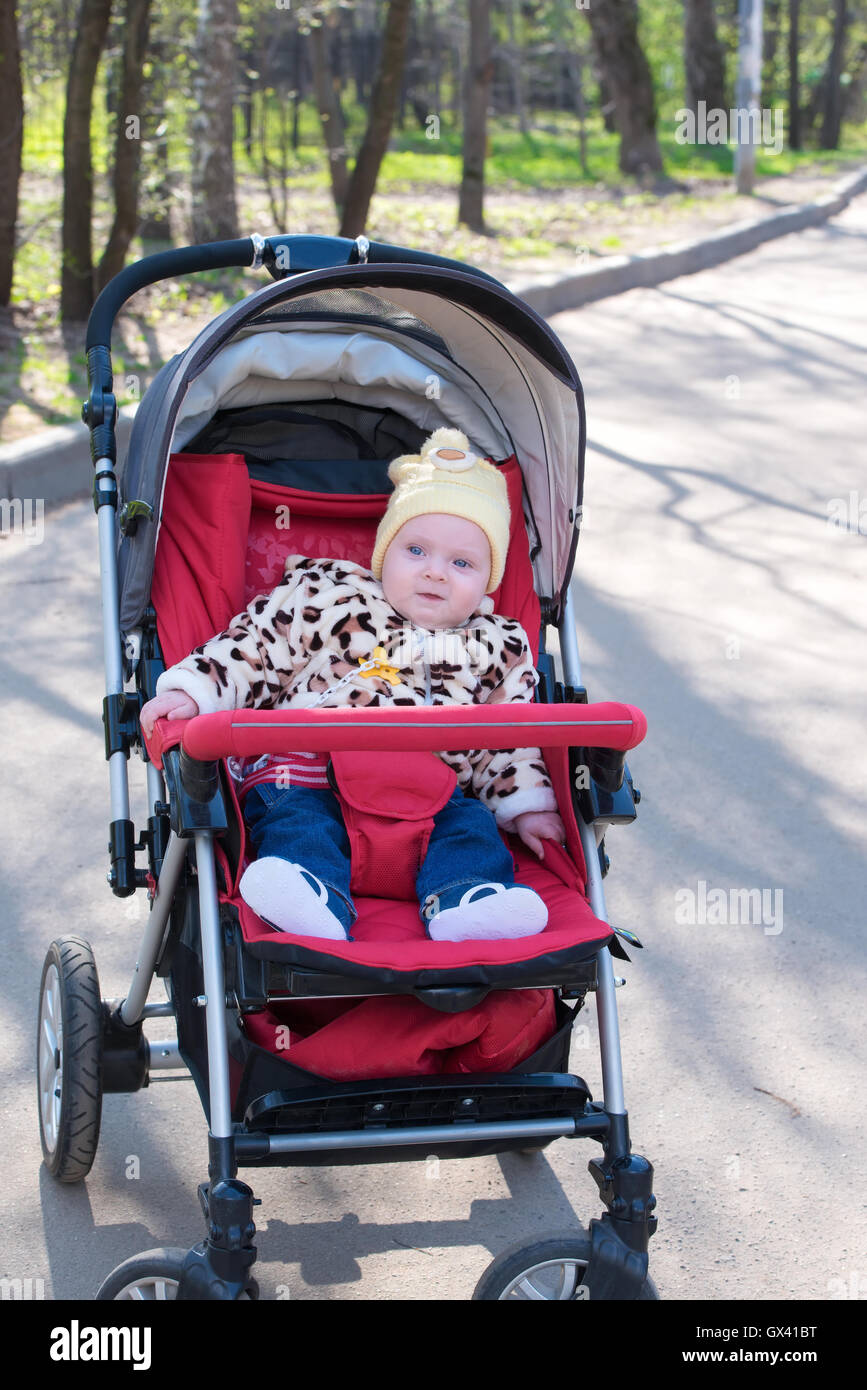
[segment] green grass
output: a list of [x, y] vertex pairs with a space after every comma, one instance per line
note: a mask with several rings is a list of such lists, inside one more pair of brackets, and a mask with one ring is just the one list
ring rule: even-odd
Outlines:
[[[616, 188], [619, 213], [640, 209], [644, 219], [664, 218], [670, 210], [687, 211], [694, 203], [688, 195], [666, 202], [629, 184], [617, 167], [619, 140], [606, 132], [599, 115], [586, 121], [587, 173], [582, 172], [576, 117], [563, 112], [536, 112], [532, 132], [522, 133], [513, 117], [490, 122], [485, 186], [489, 192], [559, 194], [584, 190], [575, 215], [582, 226], [605, 211]], [[55, 74], [29, 89], [26, 101], [24, 166], [30, 178], [23, 181], [13, 303], [40, 306], [35, 312], [53, 315], [59, 295], [59, 250], [62, 207], [62, 126], [65, 95], [61, 78]], [[417, 245], [430, 245], [444, 225], [450, 229], [450, 255], [474, 260], [479, 253], [478, 238], [455, 227], [455, 196], [461, 180], [461, 135], [445, 110], [435, 140], [409, 114], [405, 130], [395, 130], [381, 168], [376, 197], [380, 209], [389, 195], [403, 195], [400, 230], [390, 238]], [[718, 182], [725, 194], [732, 193], [733, 151], [729, 147], [678, 144], [675, 96], [663, 94], [657, 133], [667, 173], [676, 178]], [[317, 193], [321, 208], [332, 206], [318, 115], [309, 101], [299, 111], [299, 149], [286, 152], [291, 221], [297, 230], [299, 209], [303, 219], [305, 191]], [[755, 165], [758, 179], [789, 175], [804, 167], [821, 176], [867, 152], [867, 126], [846, 128], [838, 151], [758, 151]], [[527, 198], [514, 225], [495, 224], [499, 248], [506, 259], [543, 258], [563, 247], [545, 233], [558, 209], [540, 197], [538, 208]], [[94, 255], [101, 254], [111, 211], [108, 178], [114, 135], [105, 113], [105, 88], [100, 80], [95, 93], [92, 132], [94, 172]], [[246, 288], [242, 277], [213, 272], [156, 290], [156, 312], [179, 310], [208, 294], [211, 312], [219, 312]], [[259, 153], [260, 102], [256, 104], [252, 158], [244, 150], [242, 112], [237, 108], [235, 157], [241, 217], [244, 222], [244, 190], [255, 189], [261, 213], [264, 199]], [[170, 99], [166, 118], [170, 165], [178, 188], [189, 187], [188, 109], [179, 95]], [[273, 92], [265, 100], [268, 134], [275, 167], [280, 127], [280, 103]], [[353, 102], [345, 101], [349, 147], [358, 148], [366, 113]], [[441, 216], [432, 212], [431, 194], [441, 190], [450, 196]], [[604, 249], [618, 249], [620, 238], [608, 235], [599, 244]], [[135, 243], [130, 254], [137, 256], [158, 248]], [[411, 199], [416, 189], [423, 195], [416, 210]]]
[[[568, 112], [536, 112], [533, 131], [521, 134], [514, 117], [501, 117], [489, 123], [490, 153], [486, 163], [486, 186], [493, 190], [511, 186], [546, 191], [590, 183], [621, 184], [623, 180], [617, 165], [619, 140], [606, 132], [600, 116], [592, 115], [586, 120], [587, 174], [582, 173], [577, 118]], [[381, 169], [378, 190], [398, 192], [417, 184], [458, 188], [461, 176], [461, 133], [451, 125], [450, 113], [442, 113], [438, 138], [432, 140], [408, 113], [406, 130], [395, 130]], [[59, 176], [62, 160], [63, 84], [54, 76], [27, 93], [24, 160], [26, 169]], [[728, 178], [732, 174], [733, 152], [729, 147], [679, 144], [675, 135], [678, 126], [676, 98], [665, 93], [660, 106], [657, 133], [667, 171], [676, 177]], [[314, 104], [306, 101], [299, 110], [299, 150], [287, 149], [286, 162], [293, 189], [328, 186], [320, 126]], [[860, 128], [846, 127], [840, 151], [766, 151], [757, 153], [756, 171], [761, 178], [792, 173], [803, 165], [821, 164], [831, 171], [841, 162], [867, 150], [867, 123]], [[180, 95], [170, 97], [166, 116], [170, 166], [181, 180], [189, 176], [190, 152], [186, 103]], [[91, 129], [94, 173], [108, 174], [114, 144], [113, 122], [106, 116], [104, 82], [96, 85]], [[235, 171], [261, 178], [259, 127], [261, 110], [257, 102], [251, 158], [244, 149], [241, 111], [236, 108]], [[269, 148], [276, 173], [280, 135], [280, 104], [276, 93], [265, 98]], [[365, 112], [356, 103], [344, 100], [348, 145], [357, 150], [364, 130]]]

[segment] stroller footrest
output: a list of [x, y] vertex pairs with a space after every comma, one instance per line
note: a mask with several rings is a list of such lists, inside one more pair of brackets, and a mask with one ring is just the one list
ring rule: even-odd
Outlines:
[[[574, 1122], [584, 1115], [590, 1092], [581, 1078], [565, 1074], [543, 1073], [536, 1075], [499, 1077], [487, 1075], [425, 1076], [341, 1085], [337, 1083], [327, 1089], [270, 1092], [249, 1103], [245, 1116], [245, 1128], [276, 1137], [306, 1138], [315, 1147], [331, 1136], [342, 1136], [333, 1147], [339, 1147], [347, 1135], [357, 1141], [370, 1134], [374, 1142], [416, 1142], [427, 1136], [427, 1130], [447, 1138], [459, 1125], [461, 1138], [482, 1138], [486, 1126], [506, 1126], [504, 1133], [520, 1138], [524, 1124], [528, 1135], [575, 1133]], [[413, 1138], [397, 1139], [400, 1133], [412, 1134]], [[500, 1137], [500, 1129], [489, 1137]]]

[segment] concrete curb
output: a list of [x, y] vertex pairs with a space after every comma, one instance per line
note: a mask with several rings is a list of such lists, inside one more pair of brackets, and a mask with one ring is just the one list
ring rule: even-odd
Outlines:
[[[508, 287], [544, 317], [635, 288], [649, 287], [714, 266], [751, 250], [766, 241], [822, 223], [844, 209], [852, 199], [867, 188], [867, 168], [839, 180], [830, 194], [807, 204], [790, 206], [768, 217], [731, 225], [701, 240], [685, 241], [662, 250], [651, 250], [628, 256], [608, 257], [576, 275], [544, 277]], [[71, 424], [42, 431], [28, 439], [0, 446], [0, 499], [42, 501], [47, 508], [89, 495], [92, 489], [92, 468], [84, 425]], [[126, 447], [138, 404], [119, 409], [117, 434], [119, 450]], [[12, 513], [2, 524], [16, 524]]]
[[510, 289], [544, 317], [635, 288], [650, 287], [681, 276], [695, 273], [751, 251], [763, 242], [822, 223], [844, 209], [853, 198], [867, 189], [867, 168], [839, 180], [831, 193], [809, 203], [787, 207], [767, 217], [730, 225], [700, 240], [683, 241], [661, 250], [654, 249], [628, 256], [607, 257], [585, 270], [569, 276], [553, 276], [510, 285]]

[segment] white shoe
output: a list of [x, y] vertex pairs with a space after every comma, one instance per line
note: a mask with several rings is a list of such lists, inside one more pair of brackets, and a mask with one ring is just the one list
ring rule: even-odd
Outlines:
[[[548, 910], [540, 896], [529, 888], [516, 885], [508, 888], [501, 884], [490, 883], [475, 885], [464, 893], [458, 906], [437, 913], [428, 923], [428, 933], [432, 940], [458, 941], [480, 939], [490, 940], [516, 938], [537, 934], [543, 930], [548, 920]], [[495, 890], [482, 898], [473, 898], [483, 889]]]
[[241, 897], [261, 918], [280, 931], [296, 934], [345, 941], [349, 938], [347, 931], [328, 906], [328, 890], [316, 876], [302, 866], [275, 856], [268, 856], [250, 863], [242, 876], [239, 886]]

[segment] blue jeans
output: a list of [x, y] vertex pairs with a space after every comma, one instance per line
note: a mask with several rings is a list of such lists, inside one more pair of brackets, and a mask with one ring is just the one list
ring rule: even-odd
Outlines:
[[[263, 783], [253, 787], [245, 797], [244, 814], [258, 859], [273, 855], [293, 862], [317, 876], [329, 891], [329, 908], [348, 931], [358, 915], [350, 894], [350, 844], [338, 800], [331, 790], [300, 787], [280, 788], [273, 783]], [[457, 789], [436, 816], [425, 857], [416, 878], [416, 890], [420, 905], [419, 915], [427, 931], [427, 921], [436, 911], [458, 906], [461, 896], [472, 886], [490, 882], [514, 887], [513, 860], [498, 831], [494, 814], [477, 799]]]

